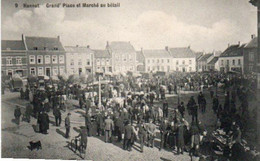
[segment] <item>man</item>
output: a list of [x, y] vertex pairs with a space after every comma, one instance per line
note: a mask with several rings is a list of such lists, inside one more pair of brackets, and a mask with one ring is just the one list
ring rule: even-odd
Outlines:
[[105, 121], [105, 142], [107, 143], [109, 139], [109, 142], [112, 142], [112, 132], [114, 129], [114, 123], [112, 119], [110, 119], [110, 116], [107, 116], [107, 119]]
[[20, 98], [23, 99], [24, 99], [24, 92], [22, 87], [20, 90]]
[[185, 107], [184, 106], [184, 102], [181, 102], [180, 106], [179, 104], [178, 106], [178, 110], [180, 113], [183, 119], [184, 117]]
[[14, 115], [17, 125], [21, 124], [20, 123], [21, 110], [19, 106], [16, 106], [16, 109], [14, 111]]
[[146, 131], [145, 126], [142, 120], [140, 122], [138, 134], [140, 141], [140, 146], [142, 154], [143, 152], [143, 147], [147, 137], [146, 138], [147, 134], [147, 129]]
[[98, 136], [105, 135], [103, 133], [103, 129], [104, 119], [101, 113], [99, 112], [101, 111], [99, 111], [96, 117], [97, 126], [97, 130]]
[[88, 112], [85, 117], [85, 124], [88, 135], [89, 136], [90, 136], [91, 126], [91, 117], [89, 112]]
[[70, 128], [70, 117], [71, 113], [68, 113], [66, 118], [65, 119], [65, 123], [66, 133], [65, 137], [68, 138], [69, 138]]
[[120, 117], [117, 117], [115, 120], [115, 132], [118, 138], [118, 142], [121, 142], [122, 138], [122, 134], [124, 129], [123, 119], [120, 115]]
[[133, 133], [133, 128], [129, 123], [129, 121], [126, 121], [126, 124], [124, 132], [124, 142], [123, 149], [126, 150], [131, 151], [131, 140]]
[[148, 124], [147, 125], [148, 140], [148, 146], [152, 147], [153, 149], [154, 143], [154, 139], [156, 135], [156, 130], [155, 132], [156, 128], [156, 126], [157, 125], [153, 124], [153, 121], [154, 120], [150, 119]]
[[198, 102], [199, 109], [201, 109], [201, 105], [202, 97], [204, 97], [202, 93], [203, 92], [200, 92], [197, 98]]
[[215, 114], [216, 114], [218, 110], [219, 104], [218, 96], [215, 96], [213, 99], [213, 110]]
[[163, 117], [166, 118], [168, 117], [168, 103], [166, 99], [165, 99], [163, 103]]
[[202, 113], [205, 113], [206, 109], [206, 100], [204, 96], [201, 98], [201, 109]]
[[[80, 143], [79, 147], [80, 147], [82, 148], [78, 150], [81, 152], [85, 152], [82, 150], [86, 150], [87, 146], [87, 140], [88, 142], [87, 135], [87, 131], [85, 127], [81, 127], [81, 129], [79, 135], [74, 138], [79, 138], [80, 136]], [[78, 149], [77, 140], [74, 141], [76, 141], [75, 146], [76, 144], [76, 149]]]
[[167, 119], [164, 119], [163, 123], [162, 121], [159, 127], [160, 132], [161, 136], [161, 141], [159, 150], [161, 151], [161, 149], [165, 147], [167, 138], [167, 134], [168, 130], [167, 132], [168, 124], [168, 123]]
[[56, 126], [60, 126], [61, 122], [61, 113], [59, 108], [55, 107], [53, 110], [53, 114], [55, 118], [55, 120]]
[[32, 111], [33, 109], [31, 104], [29, 102], [26, 106], [25, 115], [25, 117], [28, 122], [29, 124], [30, 122], [30, 116], [32, 115]]

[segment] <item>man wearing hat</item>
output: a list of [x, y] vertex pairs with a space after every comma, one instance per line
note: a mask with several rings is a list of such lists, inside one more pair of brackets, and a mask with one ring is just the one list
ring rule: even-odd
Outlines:
[[133, 129], [131, 125], [130, 126], [129, 121], [126, 121], [126, 123], [124, 135], [124, 142], [123, 149], [126, 150], [131, 151], [131, 140], [133, 133]]
[[105, 121], [105, 141], [107, 144], [108, 140], [111, 142], [112, 142], [112, 132], [114, 129], [114, 123], [112, 119], [111, 120], [109, 115], [108, 115], [106, 120]]
[[151, 119], [150, 119], [148, 124], [147, 125], [148, 139], [148, 146], [152, 147], [153, 149], [154, 143], [154, 138], [156, 135], [156, 130], [155, 132], [156, 128], [156, 126], [157, 125], [153, 124], [153, 120]]
[[71, 113], [68, 113], [66, 118], [65, 119], [65, 123], [66, 133], [65, 137], [68, 138], [69, 138], [70, 128], [70, 117]]
[[168, 130], [167, 132], [168, 127], [168, 123], [167, 119], [164, 119], [161, 123], [159, 127], [160, 132], [161, 136], [161, 141], [159, 150], [160, 150], [165, 147], [167, 138], [167, 134]]
[[17, 105], [15, 110], [14, 113], [15, 119], [18, 126], [20, 123], [21, 110], [19, 106]]
[[142, 154], [143, 152], [143, 148], [144, 144], [146, 141], [147, 135], [147, 131], [143, 122], [143, 120], [140, 120], [139, 129], [138, 134], [140, 141], [140, 146]]

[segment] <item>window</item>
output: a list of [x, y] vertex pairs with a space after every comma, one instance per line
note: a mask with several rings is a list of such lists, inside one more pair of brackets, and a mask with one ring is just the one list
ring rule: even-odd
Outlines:
[[43, 67], [38, 67], [38, 76], [43, 76], [44, 75], [43, 71]]
[[251, 65], [249, 65], [249, 70], [250, 72], [253, 71], [253, 66]]
[[74, 59], [70, 59], [70, 65], [74, 65]]
[[30, 61], [30, 64], [35, 64], [35, 56], [34, 55], [30, 55], [29, 57]]
[[52, 62], [53, 64], [57, 64], [58, 63], [57, 59], [57, 55], [53, 55], [52, 58]]
[[227, 66], [229, 66], [229, 60], [227, 60]]
[[153, 59], [152, 62], [153, 63], [156, 61]]
[[241, 65], [241, 61], [242, 60], [238, 59], [238, 65]]
[[164, 71], [164, 66], [161, 66], [161, 71]]
[[78, 62], [78, 65], [82, 65], [82, 63], [81, 58]]
[[159, 71], [160, 70], [160, 66], [157, 66], [157, 70]]
[[43, 64], [43, 56], [42, 55], [38, 55], [37, 58], [37, 64]]
[[58, 67], [53, 67], [53, 75], [58, 75]]
[[148, 66], [147, 70], [150, 71], [150, 67]]
[[30, 70], [30, 74], [32, 75], [36, 75], [36, 71], [35, 67], [31, 67]]
[[167, 59], [167, 63], [170, 63], [170, 61], [171, 60]]
[[97, 65], [100, 65], [100, 61], [101, 60], [97, 59]]
[[64, 66], [60, 66], [59, 68], [60, 72], [60, 76], [61, 75], [65, 73], [65, 67]]
[[176, 67], [176, 71], [179, 71], [179, 69], [180, 68]]
[[22, 59], [20, 58], [16, 58], [16, 64], [18, 65], [22, 65]]
[[253, 63], [254, 59], [254, 53], [253, 52], [249, 52], [249, 61], [252, 61]]
[[192, 71], [192, 67], [189, 67], [189, 71], [191, 72]]
[[71, 68], [71, 72], [74, 73], [75, 73], [74, 68]]
[[10, 58], [6, 58], [6, 64], [8, 65], [12, 65], [12, 58], [8, 57]]
[[123, 61], [127, 61], [126, 57], [127, 56], [123, 55], [122, 56]]
[[157, 61], [158, 64], [160, 62], [158, 58]]
[[179, 63], [177, 59], [176, 64], [177, 66]]
[[45, 55], [45, 64], [50, 64], [50, 55]]
[[185, 60], [184, 61], [183, 59], [182, 64], [185, 64]]
[[104, 66], [105, 65], [105, 61], [106, 60], [102, 59], [101, 64], [102, 65]]
[[167, 66], [167, 70], [169, 73], [170, 69], [170, 66]]
[[149, 58], [147, 61], [148, 65], [150, 62]]
[[33, 47], [34, 50], [38, 50], [38, 48], [37, 47]]
[[235, 60], [232, 60], [232, 65], [235, 65]]
[[64, 64], [64, 55], [59, 55], [59, 62], [60, 64]]
[[107, 66], [108, 64], [109, 66], [110, 61], [108, 58], [106, 61]]
[[161, 63], [164, 63], [164, 60], [162, 58]]
[[223, 67], [224, 63], [224, 60], [221, 60], [221, 64]]
[[190, 59], [189, 62], [190, 66], [192, 63], [192, 61]]
[[86, 65], [90, 65], [90, 59], [87, 59], [86, 64]]

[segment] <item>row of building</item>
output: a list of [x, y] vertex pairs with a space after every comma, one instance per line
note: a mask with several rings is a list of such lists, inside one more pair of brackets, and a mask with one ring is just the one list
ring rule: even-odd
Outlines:
[[129, 71], [134, 72], [158, 72], [156, 71], [169, 72], [178, 71], [183, 72], [210, 71], [214, 70], [227, 72], [230, 71], [236, 71], [244, 73], [253, 72], [256, 66], [257, 48], [257, 38], [253, 36], [251, 41], [247, 44], [241, 44], [231, 45], [223, 52], [206, 53], [193, 51], [190, 47], [174, 48], [165, 47], [164, 49], [150, 50], [142, 49], [137, 52], [130, 42], [107, 42], [106, 47], [102, 50], [98, 50], [92, 49], [88, 46], [84, 47], [80, 46], [63, 46], [60, 40], [60, 37], [34, 37], [22, 35], [22, 40], [2, 40], [2, 75], [9, 75], [11, 76], [15, 74], [26, 77], [30, 75], [46, 76], [61, 75], [65, 73], [69, 75], [76, 74], [82, 75], [83, 74], [108, 73], [125, 73]]

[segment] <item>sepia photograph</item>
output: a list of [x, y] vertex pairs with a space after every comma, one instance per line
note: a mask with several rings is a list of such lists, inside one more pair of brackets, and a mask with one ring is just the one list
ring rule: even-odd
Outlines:
[[1, 0], [1, 159], [20, 159], [115, 161], [260, 161], [260, 117], [259, 113], [260, 99], [260, 50], [258, 46], [260, 30], [260, 0], [54, 0]]

